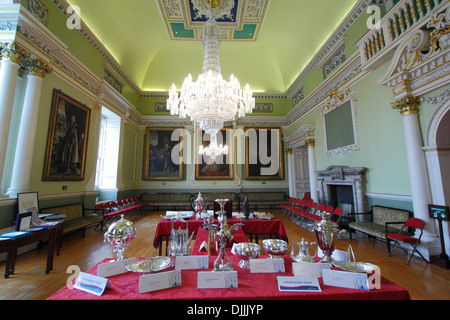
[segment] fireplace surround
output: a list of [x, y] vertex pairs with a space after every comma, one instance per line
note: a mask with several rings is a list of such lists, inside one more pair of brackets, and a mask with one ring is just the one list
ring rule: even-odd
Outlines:
[[336, 207], [340, 203], [352, 204], [352, 212], [367, 212], [367, 199], [365, 195], [365, 174], [368, 168], [357, 167], [335, 166], [329, 166], [326, 170], [316, 171], [319, 183], [319, 195], [321, 203], [322, 203]]

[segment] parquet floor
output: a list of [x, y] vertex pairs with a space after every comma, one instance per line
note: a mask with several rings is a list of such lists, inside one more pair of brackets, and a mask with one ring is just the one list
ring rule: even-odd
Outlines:
[[[105, 258], [113, 258], [111, 246], [103, 241], [104, 232], [95, 231], [91, 228], [87, 230], [84, 238], [81, 237], [81, 233], [75, 233], [65, 236], [60, 255], [55, 257], [53, 271], [45, 275], [46, 251], [46, 246], [18, 256], [16, 264], [16, 273], [8, 279], [4, 279], [3, 275], [5, 263], [0, 263], [0, 300], [44, 300], [64, 286], [71, 273], [67, 273], [67, 268], [72, 265], [78, 265], [82, 271], [86, 271]], [[450, 270], [446, 270], [431, 264], [427, 264], [419, 258], [413, 257], [409, 265], [405, 265], [406, 257], [402, 250], [395, 251], [391, 257], [387, 256], [385, 243], [372, 239], [356, 239], [351, 240], [337, 239], [336, 248], [345, 251], [350, 243], [358, 261], [372, 263], [378, 265], [381, 270], [381, 275], [402, 286], [408, 290], [413, 300], [450, 300]], [[157, 223], [164, 212], [148, 212], [140, 217], [132, 218], [137, 230], [137, 235], [126, 252], [125, 257], [140, 257], [157, 256], [158, 252], [152, 245]], [[310, 232], [294, 224], [288, 219], [283, 216], [279, 210], [271, 210], [275, 215], [283, 221], [288, 235], [290, 244], [294, 244], [303, 238], [307, 241], [315, 241], [315, 236]]]

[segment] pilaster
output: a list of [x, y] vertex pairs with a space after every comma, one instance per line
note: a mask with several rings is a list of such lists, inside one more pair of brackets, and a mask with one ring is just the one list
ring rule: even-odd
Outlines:
[[316, 167], [315, 148], [315, 139], [310, 138], [305, 141], [308, 151], [309, 178], [310, 182], [310, 189], [311, 197], [314, 202], [319, 203], [319, 197], [317, 189]]

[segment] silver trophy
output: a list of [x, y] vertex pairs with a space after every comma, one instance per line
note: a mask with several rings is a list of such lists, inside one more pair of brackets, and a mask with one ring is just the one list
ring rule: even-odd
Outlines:
[[299, 253], [296, 255], [294, 255], [294, 248], [292, 247], [291, 253], [291, 257], [295, 262], [302, 263], [312, 263], [314, 262], [314, 258], [310, 255], [309, 250], [315, 243], [316, 242], [310, 242], [312, 243], [306, 242], [302, 237], [302, 241], [297, 243], [299, 247]]
[[197, 219], [200, 219], [202, 213], [206, 207], [207, 203], [206, 199], [203, 199], [203, 198], [200, 191], [196, 199], [192, 198], [191, 199], [191, 204], [194, 211]]
[[104, 242], [108, 241], [112, 245], [114, 253], [117, 252], [117, 256], [116, 261], [123, 260], [125, 250], [128, 248], [131, 241], [136, 235], [136, 230], [132, 222], [124, 218], [124, 215], [121, 215], [121, 219], [114, 222], [110, 225], [107, 231], [104, 235]]
[[337, 224], [330, 221], [331, 213], [321, 211], [322, 219], [313, 225], [313, 229], [316, 235], [319, 248], [321, 249], [324, 255], [318, 263], [333, 263], [333, 259], [330, 257], [335, 249], [335, 245], [334, 240], [336, 232], [340, 233]]
[[[217, 199], [215, 200], [220, 206], [220, 211], [218, 214], [218, 221], [220, 225], [219, 231], [214, 234], [214, 239], [216, 242], [219, 241], [219, 254], [217, 258], [214, 263], [214, 267], [213, 271], [233, 271], [232, 264], [226, 252], [226, 245], [227, 241], [231, 241], [234, 239], [233, 234], [239, 227], [243, 225], [241, 220], [241, 223], [231, 226], [227, 224], [227, 218], [224, 209], [225, 204], [230, 200], [228, 199]], [[225, 262], [225, 258], [226, 258], [228, 262]]]

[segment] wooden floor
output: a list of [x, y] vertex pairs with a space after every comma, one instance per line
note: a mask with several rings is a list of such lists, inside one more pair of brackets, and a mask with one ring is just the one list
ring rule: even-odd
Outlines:
[[[67, 273], [67, 268], [72, 265], [78, 265], [82, 272], [90, 269], [103, 259], [113, 257], [111, 246], [103, 241], [104, 230], [101, 232], [88, 229], [83, 239], [80, 233], [74, 233], [64, 237], [63, 244], [60, 255], [55, 257], [53, 272], [45, 275], [46, 253], [46, 245], [40, 248], [19, 256], [16, 263], [16, 273], [8, 279], [4, 279], [3, 275], [5, 263], [0, 263], [0, 300], [44, 300], [63, 287], [71, 274]], [[358, 261], [372, 263], [378, 265], [381, 270], [381, 275], [402, 286], [408, 290], [413, 300], [450, 300], [450, 271], [427, 263], [417, 257], [413, 257], [409, 265], [405, 264], [407, 256], [400, 250], [394, 252], [392, 256], [388, 257], [385, 243], [372, 239], [357, 239], [349, 240], [339, 239], [336, 243], [337, 249], [347, 250], [348, 244], [351, 244]], [[141, 257], [158, 256], [158, 251], [152, 245], [157, 223], [160, 219], [161, 212], [148, 212], [142, 216], [133, 219], [137, 231], [137, 235], [126, 252], [125, 257]], [[294, 244], [304, 238], [308, 241], [315, 241], [315, 236], [310, 232], [294, 224], [277, 210], [273, 210], [272, 212], [283, 221], [288, 235], [290, 244]]]

